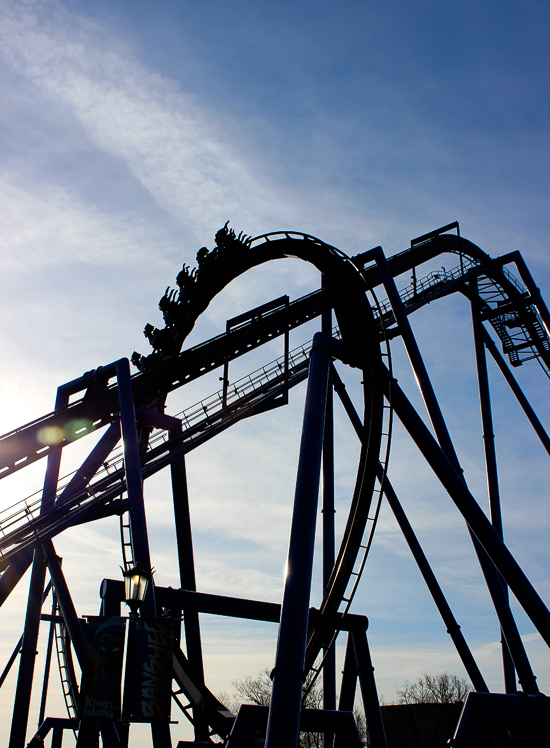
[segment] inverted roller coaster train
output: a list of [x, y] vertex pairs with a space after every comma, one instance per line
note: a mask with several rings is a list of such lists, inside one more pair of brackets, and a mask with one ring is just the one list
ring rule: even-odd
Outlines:
[[[368, 618], [350, 612], [372, 546], [382, 504], [389, 505], [474, 689], [467, 699], [451, 745], [486, 748], [495, 739], [508, 746], [547, 746], [549, 740], [550, 702], [540, 691], [509, 601], [509, 590], [546, 645], [550, 648], [550, 612], [504, 541], [486, 353], [490, 354], [545, 450], [550, 456], [550, 439], [511, 370], [535, 360], [550, 377], [550, 314], [519, 251], [493, 258], [461, 236], [457, 222], [414, 239], [408, 249], [387, 259], [380, 246], [352, 257], [314, 237], [298, 232], [277, 232], [250, 238], [225, 226], [217, 232], [214, 250], [199, 249], [196, 269], [184, 266], [159, 302], [164, 328], [147, 325], [144, 332], [154, 351], [140, 355], [119, 359], [58, 387], [54, 411], [0, 437], [0, 478], [4, 479], [44, 458], [46, 466], [42, 492], [0, 512], [0, 605], [10, 605], [10, 594], [31, 569], [24, 629], [0, 675], [0, 687], [19, 663], [9, 748], [26, 746], [40, 623], [50, 627], [37, 730], [27, 745], [40, 746], [49, 733], [55, 746], [74, 733], [78, 746], [128, 746], [132, 721], [150, 722], [154, 748], [172, 747], [178, 728], [170, 726], [170, 705], [193, 725], [194, 741], [179, 741], [178, 746], [222, 744], [229, 748], [297, 746], [300, 730], [324, 733], [324, 746], [361, 746], [353, 710], [358, 681], [372, 748], [387, 747], [367, 635]], [[197, 590], [185, 455], [247, 418], [288, 405], [290, 390], [304, 381], [306, 392], [282, 600], [274, 602], [210, 594]], [[395, 418], [415, 443], [419, 460], [429, 467], [464, 519], [501, 635], [504, 691], [492, 694], [390, 481], [390, 443]], [[65, 575], [72, 558], [59, 559], [54, 539], [66, 530], [110, 516], [120, 516], [120, 537], [123, 568], [130, 576], [151, 575], [152, 565], [143, 489], [144, 481], [167, 468], [171, 479], [180, 587], [163, 586], [163, 568], [158, 568], [141, 604], [133, 603], [128, 625], [120, 606], [127, 598], [122, 579], [102, 581], [99, 616], [79, 618]], [[471, 492], [408, 317], [419, 309], [455, 293], [464, 296], [471, 312], [490, 512], [486, 513]], [[244, 705], [235, 716], [206, 684], [199, 613], [275, 623], [279, 632], [273, 658], [270, 706]], [[225, 332], [187, 349], [183, 346], [200, 315], [226, 286], [255, 267], [290, 256], [311, 264], [322, 274], [321, 288], [295, 300], [283, 295], [227, 321]], [[348, 500], [349, 514], [337, 546], [335, 535], [334, 409], [341, 406], [358, 438], [357, 478]], [[219, 369], [222, 389], [176, 415], [167, 413], [167, 395]], [[395, 377], [390, 341], [401, 337], [429, 418], [418, 413]], [[243, 378], [230, 380], [230, 362], [280, 337], [285, 354]], [[60, 479], [62, 449], [94, 433], [93, 447], [76, 472]], [[49, 670], [55, 649], [68, 716], [48, 715]], [[322, 600], [311, 608], [316, 525], [319, 508], [322, 512]], [[323, 709], [301, 708], [303, 679], [311, 673], [323, 683]], [[290, 332], [318, 317], [321, 327], [310, 342], [291, 350]], [[355, 369], [361, 378], [363, 405], [357, 409], [339, 373]], [[117, 645], [101, 660], [94, 632], [108, 628]], [[342, 677], [337, 679], [335, 650], [341, 633], [347, 642]], [[443, 254], [450, 269], [424, 271]], [[395, 281], [406, 274], [408, 286], [399, 292]]]

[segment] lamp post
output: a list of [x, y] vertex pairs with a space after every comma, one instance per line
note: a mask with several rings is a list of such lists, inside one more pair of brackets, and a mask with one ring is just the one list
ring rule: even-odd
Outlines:
[[123, 571], [125, 587], [125, 601], [130, 609], [128, 628], [128, 633], [122, 709], [120, 735], [120, 748], [127, 748], [128, 744], [131, 713], [133, 668], [133, 663], [135, 643], [135, 632], [137, 621], [139, 617], [139, 608], [144, 601], [148, 586], [153, 574], [152, 570], [148, 571], [142, 568], [138, 561], [134, 566]]

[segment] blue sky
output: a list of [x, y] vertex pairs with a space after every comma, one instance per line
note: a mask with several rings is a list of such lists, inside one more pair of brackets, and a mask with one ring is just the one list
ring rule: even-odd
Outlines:
[[[458, 219], [462, 234], [493, 256], [520, 249], [545, 297], [550, 300], [548, 99], [550, 10], [544, 2], [211, 2], [15, 2], [1, 1], [0, 54], [3, 102], [0, 113], [2, 172], [1, 285], [2, 293], [0, 429], [3, 433], [51, 409], [57, 385], [134, 351], [149, 352], [142, 331], [146, 322], [160, 323], [157, 301], [180, 270], [229, 218], [234, 229], [253, 235], [284, 228], [312, 233], [352, 255], [380, 243], [389, 256], [407, 247], [411, 238]], [[294, 393], [289, 407], [241, 425], [188, 459], [199, 589], [280, 600], [304, 389]], [[393, 521], [386, 508], [354, 610], [369, 615], [374, 664], [382, 693], [390, 702], [398, 686], [423, 672], [462, 671]], [[497, 627], [461, 519], [396, 425], [390, 474], [491, 687], [501, 690]], [[506, 538], [545, 601], [550, 602], [546, 457], [496, 372], [491, 369]], [[412, 321], [472, 490], [484, 506], [486, 494], [468, 304], [462, 299], [447, 299], [416, 314]], [[80, 614], [96, 612], [100, 579], [118, 575], [117, 524], [106, 521], [60, 537], [56, 544]], [[295, 298], [318, 286], [316, 272], [301, 263], [290, 261], [259, 269], [229, 287], [208, 311], [189, 340], [196, 343], [224, 329], [226, 319], [286, 292]], [[273, 662], [275, 632], [268, 626], [240, 627], [213, 619], [205, 622], [207, 671], [212, 689], [231, 691], [231, 682]], [[158, 583], [177, 585], [167, 476], [159, 476], [145, 490]], [[348, 424], [338, 416], [338, 521], [343, 524], [354, 475], [357, 445]], [[550, 385], [535, 361], [516, 371], [546, 425], [550, 422], [545, 388]], [[2, 663], [19, 637], [25, 594], [22, 585], [2, 614]], [[0, 483], [1, 508], [40, 488], [42, 465]], [[550, 659], [522, 614], [517, 613], [542, 689], [550, 689]], [[217, 375], [168, 401], [174, 413], [218, 388]], [[398, 380], [420, 409], [421, 403], [399, 341], [393, 344]], [[231, 371], [241, 375], [281, 353], [274, 349], [238, 363]], [[87, 450], [76, 444], [63, 462], [67, 472]], [[52, 696], [52, 712], [63, 714], [59, 697]], [[1, 728], [0, 745], [7, 744], [7, 728]], [[9, 711], [8, 690], [0, 702]]]

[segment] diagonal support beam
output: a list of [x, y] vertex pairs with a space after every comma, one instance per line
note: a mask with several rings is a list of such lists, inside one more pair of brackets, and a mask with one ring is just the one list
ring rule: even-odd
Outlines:
[[[380, 467], [378, 477], [381, 481], [383, 477], [383, 491], [410, 549], [450, 636], [476, 691], [485, 692], [489, 690], [449, 605], [426, 557], [388, 477], [383, 475], [382, 467]], [[343, 383], [337, 373], [334, 367], [331, 367], [331, 379], [349, 418], [359, 438], [363, 439], [363, 426]]]
[[550, 438], [509, 368], [499, 351], [495, 343], [486, 330], [482, 327], [482, 336], [486, 347], [489, 351], [511, 389], [540, 440], [546, 451], [550, 456]]
[[[460, 476], [463, 472], [461, 468], [436, 396], [411, 327], [382, 249], [378, 247], [373, 252], [386, 290], [421, 393], [423, 397], [439, 443], [450, 464]], [[506, 639], [506, 643], [511, 652], [523, 689], [528, 693], [538, 693], [538, 688], [527, 655], [512, 613], [502, 583], [486, 550], [469, 526], [471, 538], [498, 618]]]
[[550, 648], [550, 612], [519, 565], [492, 526], [490, 522], [424, 423], [395, 380], [390, 381], [390, 375], [386, 368], [382, 367], [386, 397], [391, 399], [391, 403], [401, 421], [463, 516], [467, 523], [518, 600], [546, 643]]

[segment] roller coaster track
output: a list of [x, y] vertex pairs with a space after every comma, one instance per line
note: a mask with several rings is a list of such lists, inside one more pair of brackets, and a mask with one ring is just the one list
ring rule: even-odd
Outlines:
[[[173, 335], [172, 352], [154, 351], [151, 364], [132, 377], [135, 408], [161, 410], [168, 393], [273, 339], [319, 315], [334, 307], [343, 339], [331, 350], [331, 356], [358, 368], [375, 370], [377, 361], [365, 358], [365, 350], [375, 351], [383, 331], [389, 338], [398, 333], [390, 304], [382, 304], [373, 315], [364, 293], [382, 283], [377, 266], [369, 264], [371, 250], [350, 259], [309, 235], [285, 232], [257, 237], [247, 242], [247, 249], [259, 251], [259, 256], [233, 269], [220, 281], [214, 284], [208, 298], [200, 301], [195, 317], [208, 305], [210, 299], [230, 280], [254, 265], [294, 253], [318, 266], [333, 285], [290, 303], [288, 312], [281, 306], [193, 348], [178, 352], [189, 329]], [[538, 359], [546, 373], [550, 373], [550, 342], [544, 318], [548, 310], [503, 266], [514, 259], [492, 259], [469, 241], [446, 234], [429, 236], [425, 241], [387, 260], [394, 278], [446, 252], [459, 256], [461, 262], [455, 269], [432, 272], [400, 292], [407, 314], [437, 299], [458, 291], [477, 304], [485, 320], [492, 325], [514, 367], [533, 357]], [[168, 432], [143, 426], [141, 469], [143, 480], [242, 419], [286, 402], [286, 391], [308, 377], [309, 343], [291, 353], [287, 380], [283, 375], [284, 359], [279, 359], [230, 386], [226, 403], [221, 391], [178, 415], [184, 432], [176, 438], [169, 438]], [[126, 510], [123, 457], [120, 451], [109, 458], [84, 487], [70, 491], [71, 482], [59, 488], [54, 509], [39, 515], [40, 497], [30, 498], [0, 513], [0, 572], [6, 569], [14, 560], [70, 526]], [[117, 387], [99, 369], [88, 374], [82, 398], [0, 438], [0, 479], [119, 418]], [[369, 515], [378, 460], [381, 390], [364, 397], [369, 403], [372, 430], [369, 449], [363, 444], [357, 482], [344, 539], [321, 609], [321, 620], [333, 618], [345, 593]], [[322, 645], [323, 627], [322, 622], [311, 637], [306, 660], [310, 668]], [[326, 253], [322, 263], [312, 260], [319, 249]], [[371, 314], [371, 342], [364, 343]], [[364, 379], [377, 389], [374, 375]], [[348, 299], [348, 286], [354, 290]]]
[[[459, 291], [476, 301], [501, 340], [503, 351], [508, 354], [512, 365], [518, 366], [531, 358], [538, 358], [548, 375], [550, 360], [550, 342], [540, 315], [528, 292], [510, 272], [493, 261], [482, 264], [473, 257], [464, 257], [457, 267], [430, 273], [401, 291], [400, 296], [408, 314], [443, 296]], [[177, 454], [188, 452], [241, 418], [256, 412], [266, 403], [282, 396], [280, 374], [285, 360], [279, 358], [229, 387], [228, 408], [223, 409], [222, 390], [178, 414], [185, 431], [176, 446], [168, 444], [166, 431], [158, 430], [151, 435], [142, 465], [144, 479], [161, 469]], [[68, 484], [62, 482], [58, 491], [54, 518], [39, 517], [41, 492], [0, 512], [0, 571], [5, 568], [9, 559], [19, 550], [30, 547], [80, 521], [82, 514], [110, 502], [125, 491], [122, 451], [118, 451], [96, 473], [94, 482], [68, 501], [61, 497]], [[236, 332], [219, 336], [181, 354], [188, 367], [179, 382], [172, 384], [173, 389], [220, 365], [222, 360], [232, 360], [282, 333], [281, 321], [282, 309], [265, 314], [265, 329], [261, 330], [257, 320], [241, 325]], [[0, 454], [4, 454], [3, 447], [16, 440], [28, 444], [31, 432], [38, 433], [45, 428], [59, 428], [71, 413], [70, 420], [85, 420], [74, 418], [73, 409], [89, 414], [84, 408], [86, 398], [82, 398], [61, 413], [57, 411], [0, 438]], [[289, 327], [295, 327], [320, 314], [327, 306], [326, 293], [321, 289], [290, 304]], [[293, 387], [305, 378], [310, 342], [291, 352], [289, 387]], [[383, 327], [390, 338], [397, 329], [389, 302], [382, 302], [376, 318], [379, 329]], [[12, 470], [4, 468], [2, 477], [32, 461], [33, 457], [25, 456], [14, 461]], [[366, 280], [379, 284], [372, 266], [362, 270]], [[34, 459], [38, 459], [50, 450], [43, 448], [34, 453]], [[226, 353], [230, 336], [233, 350], [230, 356]], [[210, 366], [202, 366], [205, 360], [210, 360]]]
[[[284, 356], [230, 385], [227, 401], [227, 407], [223, 407], [223, 394], [221, 390], [178, 414], [184, 428], [182, 436], [170, 441], [166, 430], [156, 430], [151, 437], [148, 450], [141, 462], [142, 475], [144, 480], [168, 465], [171, 461], [201, 445], [241, 419], [278, 405], [284, 396], [285, 386], [283, 373]], [[4, 511], [0, 516], [0, 570], [4, 569], [22, 551], [35, 547], [45, 540], [54, 536], [68, 527], [92, 519], [91, 513], [120, 497], [126, 490], [126, 485], [122, 451], [118, 451], [99, 469], [93, 482], [69, 498], [64, 498], [64, 494], [74, 474], [66, 477], [58, 489], [55, 509], [40, 515], [41, 496], [30, 497]], [[307, 377], [310, 343], [291, 351], [288, 387], [294, 387]], [[113, 503], [112, 513], [118, 513], [125, 504]]]
[[[433, 272], [403, 289], [400, 294], [408, 314], [441, 297], [457, 291], [477, 300], [486, 320], [493, 326], [512, 365], [517, 366], [532, 358], [537, 358], [546, 374], [550, 376], [550, 339], [538, 307], [538, 302], [503, 264], [502, 260], [491, 258], [469, 241], [446, 234], [432, 238], [422, 245], [389, 258], [388, 263], [395, 277], [409, 271], [443, 253], [450, 253], [461, 256], [461, 264], [453, 269]], [[102, 381], [99, 369], [88, 373], [90, 384], [85, 396], [60, 411], [55, 411], [0, 437], [0, 479], [16, 471], [113, 421], [117, 416], [117, 387]], [[283, 331], [284, 310], [279, 308], [237, 328], [185, 351], [146, 371], [133, 375], [133, 384], [136, 407], [150, 407], [160, 394], [164, 395], [281, 335]], [[288, 319], [289, 329], [293, 329], [318, 316], [331, 306], [326, 289], [321, 289], [290, 303]], [[370, 256], [368, 251], [352, 259], [360, 268], [369, 288], [376, 288], [381, 282], [377, 266], [364, 266]], [[388, 302], [382, 304], [383, 322], [389, 336], [398, 333]], [[58, 442], [47, 442], [55, 432], [64, 435]], [[467, 282], [478, 279], [476, 291]]]

